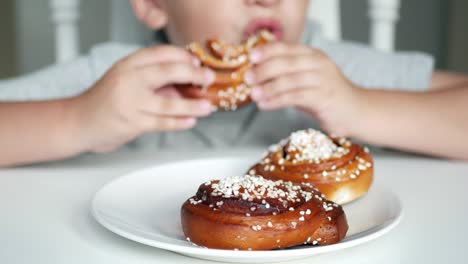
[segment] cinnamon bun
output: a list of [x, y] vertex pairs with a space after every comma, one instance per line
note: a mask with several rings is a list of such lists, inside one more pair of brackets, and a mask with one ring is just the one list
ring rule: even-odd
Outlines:
[[367, 148], [352, 143], [348, 140], [343, 138], [331, 138], [320, 132], [312, 129], [294, 132], [288, 138], [283, 140], [278, 144], [271, 146], [268, 152], [260, 162], [252, 167], [249, 173], [253, 175], [260, 175], [268, 179], [291, 181], [297, 183], [309, 183], [318, 189], [330, 200], [340, 204], [348, 203], [366, 194], [370, 187], [373, 180], [373, 160]]
[[207, 54], [199, 43], [193, 43], [188, 46], [188, 50], [196, 57], [200, 60], [202, 66], [208, 67], [214, 70], [216, 74], [216, 78], [214, 83], [208, 87], [200, 87], [189, 85], [177, 86], [177, 88], [182, 95], [191, 98], [203, 98], [209, 100], [217, 110], [232, 111], [251, 102], [251, 87], [244, 82], [244, 75], [251, 66], [249, 55], [250, 50], [258, 46], [274, 41], [275, 37], [268, 31], [260, 31], [259, 33], [251, 37], [243, 44], [238, 46], [234, 45], [229, 45], [219, 40], [208, 40], [206, 44], [208, 52]]
[[304, 244], [315, 246], [326, 245], [336, 243], [344, 238], [348, 229], [346, 217], [341, 206], [325, 199], [323, 195], [309, 184], [305, 183], [296, 184], [280, 180], [276, 181], [268, 180], [260, 176], [247, 175], [243, 177], [232, 177], [221, 180], [210, 181], [201, 185], [196, 194], [185, 202], [181, 209], [181, 217], [183, 230], [188, 240], [197, 245], [215, 249], [246, 250], [265, 250], [286, 248]]

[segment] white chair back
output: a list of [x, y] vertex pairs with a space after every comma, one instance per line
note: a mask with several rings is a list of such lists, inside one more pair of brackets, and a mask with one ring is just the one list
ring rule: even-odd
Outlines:
[[[52, 18], [56, 31], [56, 61], [61, 62], [66, 61], [74, 58], [78, 55], [79, 45], [78, 23], [80, 6], [80, 0], [49, 0], [51, 6]], [[385, 51], [393, 51], [395, 39], [395, 26], [398, 19], [399, 9], [401, 0], [369, 0], [369, 13], [371, 21], [371, 38], [370, 43], [374, 48]], [[148, 43], [152, 37], [152, 33], [139, 23], [136, 19], [133, 14], [128, 0], [110, 0], [111, 16], [110, 26], [111, 32], [111, 41]], [[311, 0], [310, 10], [309, 14], [314, 19], [322, 26], [324, 36], [329, 39], [334, 40], [341, 40], [341, 37], [340, 0]]]
[[324, 36], [328, 39], [337, 41], [341, 40], [342, 36], [341, 27], [341, 19], [340, 0], [312, 0], [309, 10], [309, 16], [319, 23], [323, 31]]

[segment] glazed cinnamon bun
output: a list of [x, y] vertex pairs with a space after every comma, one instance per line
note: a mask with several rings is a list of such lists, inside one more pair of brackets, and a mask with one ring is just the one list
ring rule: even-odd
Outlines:
[[217, 110], [232, 111], [251, 102], [251, 87], [244, 82], [244, 75], [251, 66], [249, 59], [249, 53], [252, 48], [274, 41], [275, 37], [268, 31], [260, 31], [259, 33], [251, 37], [243, 44], [238, 46], [234, 45], [229, 45], [219, 40], [208, 40], [206, 46], [209, 53], [205, 52], [202, 46], [197, 43], [193, 43], [188, 46], [188, 50], [196, 57], [200, 60], [202, 66], [208, 67], [212, 69], [216, 72], [216, 79], [214, 83], [208, 87], [198, 87], [191, 85], [177, 86], [179, 92], [186, 97], [193, 98], [203, 98], [209, 100]]
[[268, 180], [260, 176], [247, 175], [243, 177], [232, 177], [220, 180], [206, 182], [200, 186], [195, 196], [188, 199], [181, 208], [182, 227], [188, 241], [200, 246], [216, 249], [245, 250], [265, 250], [286, 248], [304, 244], [315, 246], [326, 245], [336, 243], [344, 238], [348, 229], [346, 217], [340, 205], [326, 200], [320, 192], [309, 184], [305, 183], [296, 184], [280, 180], [276, 181]]
[[249, 173], [253, 175], [260, 175], [268, 179], [291, 181], [297, 183], [310, 183], [324, 194], [326, 198], [339, 204], [348, 203], [366, 194], [370, 187], [373, 180], [373, 160], [367, 148], [352, 143], [348, 140], [343, 138], [331, 138], [320, 132], [312, 129], [308, 129], [292, 133], [288, 138], [283, 140], [278, 144], [271, 146], [268, 152], [260, 162], [252, 167]]

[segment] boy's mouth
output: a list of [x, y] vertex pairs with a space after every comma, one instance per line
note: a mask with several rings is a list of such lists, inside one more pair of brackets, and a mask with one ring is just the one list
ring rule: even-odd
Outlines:
[[244, 32], [244, 38], [246, 39], [251, 36], [262, 30], [267, 30], [269, 31], [275, 36], [276, 40], [281, 41], [283, 38], [284, 34], [283, 27], [279, 21], [275, 19], [269, 18], [262, 18], [258, 19], [255, 19], [250, 22], [247, 26]]

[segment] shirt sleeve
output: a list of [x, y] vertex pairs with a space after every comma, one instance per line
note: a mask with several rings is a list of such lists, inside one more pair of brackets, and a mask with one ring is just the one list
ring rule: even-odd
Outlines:
[[429, 88], [434, 68], [434, 61], [432, 57], [426, 54], [418, 52], [399, 52], [391, 53], [378, 51], [368, 46], [362, 44], [350, 42], [333, 42], [320, 38], [314, 40], [312, 45], [324, 51], [327, 55], [331, 57], [347, 77], [356, 84], [368, 88], [417, 91], [424, 91]]
[[114, 43], [104, 43], [93, 48], [88, 55], [79, 57], [75, 60], [65, 63], [52, 65], [33, 73], [27, 74], [17, 78], [0, 80], [0, 102], [17, 101], [28, 101], [47, 100], [71, 97], [79, 94], [90, 88], [115, 62], [138, 49], [140, 47]]
[[0, 81], [0, 101], [22, 101], [45, 100], [69, 97], [80, 93], [87, 89], [92, 84], [92, 74], [89, 65], [89, 59], [86, 57], [81, 57], [68, 63], [52, 65], [33, 73], [27, 74], [17, 78], [8, 79]]

